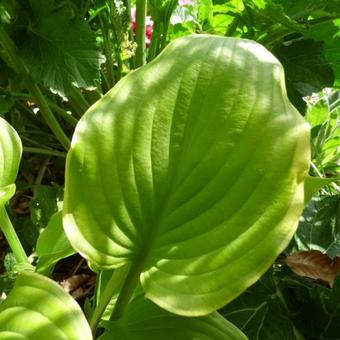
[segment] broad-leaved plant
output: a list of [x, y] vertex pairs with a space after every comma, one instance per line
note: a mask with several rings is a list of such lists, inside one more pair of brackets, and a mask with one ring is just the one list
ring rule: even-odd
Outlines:
[[[103, 339], [190, 339], [194, 338], [221, 339], [245, 339], [244, 334], [215, 311], [231, 301], [261, 277], [292, 238], [305, 202], [305, 185], [310, 159], [309, 126], [289, 101], [285, 90], [283, 68], [276, 58], [262, 46], [250, 40], [203, 35], [196, 35], [175, 40], [152, 62], [130, 73], [89, 109], [77, 125], [67, 157], [63, 223], [66, 235], [74, 250], [81, 254], [99, 275], [110, 274], [97, 297], [87, 323], [78, 306], [56, 283], [40, 274], [25, 272], [18, 277], [15, 287], [0, 308], [0, 339], [45, 339], [48, 333], [50, 339], [88, 339], [99, 336]], [[20, 156], [20, 144], [17, 137], [3, 141], [1, 136], [0, 181], [2, 193], [14, 182]], [[1, 123], [7, 134], [13, 133], [8, 123]], [[104, 333], [96, 332], [98, 326], [106, 328]]]

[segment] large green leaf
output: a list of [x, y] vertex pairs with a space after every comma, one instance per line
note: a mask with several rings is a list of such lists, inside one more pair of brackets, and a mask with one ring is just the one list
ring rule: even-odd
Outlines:
[[309, 167], [309, 127], [287, 99], [281, 64], [263, 47], [253, 41], [205, 35], [197, 35], [174, 40], [155, 61], [131, 73], [87, 112], [78, 124], [67, 160], [63, 224], [72, 246], [94, 265], [103, 268], [114, 268], [128, 263], [132, 266], [129, 277], [140, 277], [146, 296], [168, 311], [184, 315], [201, 315], [209, 313], [233, 299], [260, 277], [284, 248], [294, 234], [304, 201], [304, 180]]
[[140, 295], [133, 299], [123, 317], [119, 321], [105, 323], [107, 330], [99, 339], [102, 340], [121, 339], [128, 340], [148, 340], [152, 339], [163, 340], [186, 340], [190, 339], [221, 340], [246, 340], [247, 338], [239, 329], [229, 322], [216, 312], [205, 316], [197, 317], [185, 317], [172, 314], [160, 308], [149, 300]]
[[15, 184], [14, 184], [17, 174], [21, 157], [22, 151], [22, 146], [21, 141], [17, 133], [11, 125], [7, 121], [0, 117], [0, 207], [6, 203], [15, 193]]
[[6, 300], [0, 307], [0, 339], [15, 339], [38, 340], [52, 339], [65, 340], [88, 340], [92, 339], [91, 330], [78, 304], [55, 282], [45, 277], [35, 273], [23, 272], [19, 276], [13, 289]]

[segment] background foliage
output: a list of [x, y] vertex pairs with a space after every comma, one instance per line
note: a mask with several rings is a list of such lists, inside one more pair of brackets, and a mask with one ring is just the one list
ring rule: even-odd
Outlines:
[[[134, 1], [112, 1], [0, 0], [0, 115], [14, 126], [23, 142], [23, 156], [17, 181], [17, 193], [10, 202], [9, 211], [14, 225], [27, 253], [35, 265], [40, 256], [39, 271], [50, 274], [58, 281], [67, 280], [75, 275], [87, 275], [87, 284], [93, 275], [78, 255], [64, 259], [73, 253], [56, 221], [63, 202], [64, 170], [65, 157], [75, 125], [86, 110], [131, 70], [155, 58], [170, 41], [185, 35], [205, 33], [251, 39], [261, 43], [279, 59], [284, 67], [288, 94], [291, 101], [312, 127], [312, 159], [310, 174], [325, 179], [339, 177], [340, 117], [340, 8], [338, 0], [235, 0], [149, 1], [147, 8], [146, 34], [142, 37], [136, 29], [138, 20], [133, 11]], [[231, 303], [221, 309], [221, 313], [253, 339], [339, 339], [340, 299], [340, 284], [338, 270], [333, 270], [334, 284], [330, 287], [322, 272], [317, 278], [310, 272], [320, 272], [320, 262], [300, 261], [308, 275], [302, 276], [293, 272], [287, 264], [287, 258], [299, 252], [319, 251], [329, 256], [331, 268], [340, 254], [340, 227], [339, 182], [334, 181], [317, 192], [304, 211], [297, 233], [289, 246], [262, 279]], [[14, 258], [4, 238], [0, 238], [0, 288], [5, 295], [12, 289], [17, 271]], [[90, 309], [93, 292], [89, 291], [79, 297], [86, 311]], [[47, 239], [54, 247], [50, 254], [44, 249], [42, 239]]]

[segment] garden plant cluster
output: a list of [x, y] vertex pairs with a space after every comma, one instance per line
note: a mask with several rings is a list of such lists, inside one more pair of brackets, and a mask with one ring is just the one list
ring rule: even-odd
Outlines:
[[59, 340], [186, 340], [197, 339], [226, 340], [340, 340], [340, 3], [335, 0], [0, 0], [0, 339]]

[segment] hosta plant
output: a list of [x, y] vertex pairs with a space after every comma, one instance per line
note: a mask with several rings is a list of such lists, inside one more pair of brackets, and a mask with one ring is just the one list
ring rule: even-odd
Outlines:
[[[309, 167], [309, 127], [287, 98], [282, 67], [275, 57], [260, 45], [249, 40], [202, 35], [176, 39], [152, 62], [127, 75], [110, 91], [90, 108], [78, 123], [67, 158], [63, 222], [65, 233], [73, 248], [83, 256], [100, 277], [109, 276], [98, 288], [94, 305], [89, 314], [89, 322], [94, 336], [103, 339], [190, 339], [194, 338], [227, 339], [245, 339], [243, 333], [217, 314], [216, 310], [234, 299], [262, 275], [286, 246], [294, 234], [304, 203], [305, 181]], [[4, 332], [16, 332], [33, 339], [21, 322], [6, 323], [1, 317], [13, 305], [25, 307], [23, 296], [29, 275], [33, 284], [42, 287], [46, 280], [46, 290], [38, 293], [49, 295], [48, 284], [57, 292], [48, 299], [52, 306], [57, 295], [64, 301], [70, 298], [53, 283], [38, 274], [22, 274], [0, 313], [0, 330]], [[42, 299], [34, 299], [33, 306], [37, 312], [49, 318], [49, 325], [37, 317], [35, 327], [59, 327], [62, 332], [64, 327], [48, 316]], [[83, 316], [76, 311], [74, 319], [68, 319], [67, 326], [84, 323]], [[70, 312], [65, 305], [59, 304], [60, 315]], [[86, 327], [81, 327], [86, 335], [79, 335], [79, 339], [87, 338]], [[106, 328], [104, 333], [96, 332], [98, 326]]]

